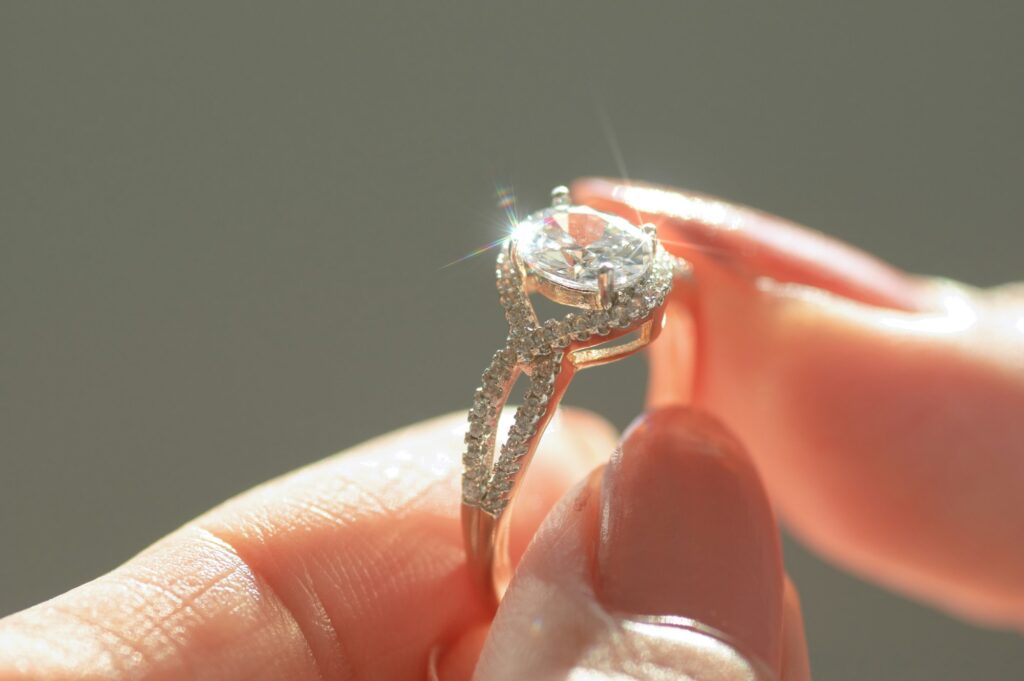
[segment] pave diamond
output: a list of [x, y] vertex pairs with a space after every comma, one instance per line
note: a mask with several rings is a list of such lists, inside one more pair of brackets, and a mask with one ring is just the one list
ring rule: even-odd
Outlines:
[[553, 206], [531, 215], [517, 225], [514, 236], [518, 254], [534, 273], [564, 286], [581, 291], [598, 291], [598, 277], [601, 266], [610, 265], [612, 269], [613, 285], [618, 289], [631, 286], [644, 277], [654, 261], [654, 241], [651, 236], [621, 217], [596, 211], [588, 206]]
[[[503, 514], [520, 473], [558, 403], [555, 380], [565, 366], [572, 366], [573, 353], [587, 347], [592, 338], [599, 343], [611, 334], [636, 330], [662, 306], [681, 265], [643, 229], [638, 229], [625, 220], [584, 207], [558, 204], [553, 208], [532, 215], [518, 226], [514, 242], [498, 254], [495, 274], [500, 299], [509, 327], [506, 347], [496, 352], [474, 396], [465, 438], [463, 486], [463, 502], [496, 518]], [[597, 291], [597, 274], [605, 262], [612, 266], [615, 276], [614, 304], [604, 310], [593, 306], [567, 313], [564, 317], [540, 321], [531, 303], [520, 265], [523, 260], [534, 275], [583, 291]], [[524, 373], [529, 377], [529, 387], [507, 430], [498, 423], [515, 380]], [[499, 447], [498, 432], [509, 433]]]

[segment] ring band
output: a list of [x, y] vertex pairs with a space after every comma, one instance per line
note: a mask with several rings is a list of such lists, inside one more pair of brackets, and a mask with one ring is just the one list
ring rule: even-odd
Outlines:
[[[577, 370], [618, 360], [643, 348], [657, 337], [663, 325], [665, 300], [676, 276], [690, 273], [689, 264], [669, 254], [658, 242], [653, 224], [639, 227], [618, 216], [571, 204], [565, 186], [552, 191], [552, 206], [521, 220], [497, 258], [497, 285], [509, 328], [508, 345], [496, 352], [477, 389], [469, 415], [462, 483], [462, 520], [464, 541], [470, 570], [488, 602], [496, 607], [512, 575], [507, 546], [510, 504], [545, 429]], [[497, 453], [498, 420], [514, 384], [525, 373], [530, 382], [505, 441]], [[554, 301], [581, 310], [540, 323], [528, 294], [537, 292]], [[632, 333], [633, 338], [614, 344]]]

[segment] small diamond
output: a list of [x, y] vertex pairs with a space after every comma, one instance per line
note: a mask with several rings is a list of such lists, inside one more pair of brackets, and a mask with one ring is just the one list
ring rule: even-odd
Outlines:
[[630, 319], [638, 319], [645, 313], [642, 300], [635, 298], [630, 300], [627, 306], [627, 312]]
[[597, 211], [586, 206], [555, 206], [532, 214], [516, 226], [515, 236], [517, 253], [537, 275], [576, 290], [594, 292], [598, 291], [598, 276], [601, 266], [612, 265], [614, 287], [620, 289], [633, 285], [647, 274], [654, 260], [654, 241], [651, 236], [621, 217]]
[[572, 326], [573, 330], [572, 336], [578, 340], [585, 340], [590, 337], [589, 322], [584, 316], [579, 316], [574, 319]]
[[563, 327], [559, 320], [549, 319], [544, 324], [544, 337], [549, 346], [553, 348], [561, 348], [568, 344], [568, 330]]
[[539, 328], [534, 330], [531, 334], [529, 340], [529, 346], [532, 354], [546, 354], [550, 352], [550, 342], [547, 341], [545, 337], [544, 330]]

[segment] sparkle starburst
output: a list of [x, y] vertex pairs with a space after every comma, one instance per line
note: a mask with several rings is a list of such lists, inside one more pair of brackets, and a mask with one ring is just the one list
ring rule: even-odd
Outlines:
[[504, 216], [504, 223], [501, 227], [507, 234], [486, 244], [444, 265], [439, 269], [445, 269], [487, 252], [506, 243], [511, 238], [512, 232], [519, 221], [516, 205], [516, 197], [512, 185], [497, 183], [495, 187], [495, 194], [498, 206]]

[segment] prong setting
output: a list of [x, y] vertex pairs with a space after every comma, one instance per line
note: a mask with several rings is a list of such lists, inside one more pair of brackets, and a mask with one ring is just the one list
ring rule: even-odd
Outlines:
[[[499, 254], [496, 271], [498, 290], [509, 328], [507, 346], [496, 353], [475, 395], [470, 414], [464, 456], [463, 501], [494, 517], [502, 515], [520, 469], [529, 458], [549, 414], [548, 399], [557, 401], [559, 392], [550, 387], [561, 367], [568, 366], [570, 372], [616, 360], [638, 350], [652, 340], [661, 321], [659, 311], [672, 287], [676, 259], [658, 245], [653, 266], [645, 278], [632, 286], [614, 287], [614, 263], [600, 263], [600, 278], [604, 283], [597, 292], [604, 296], [600, 306], [594, 304], [559, 318], [540, 321], [529, 300], [529, 277], [515, 260], [515, 248], [510, 248]], [[504, 445], [497, 446], [497, 418], [508, 397], [512, 384], [520, 373], [528, 374], [532, 386], [516, 419], [517, 425]], [[636, 331], [641, 332], [638, 338], [619, 345], [606, 344]]]
[[607, 310], [611, 308], [613, 302], [614, 288], [613, 266], [609, 263], [604, 263], [599, 267], [598, 280], [598, 302], [601, 308]]
[[560, 184], [551, 191], [551, 203], [552, 207], [556, 207], [569, 206], [571, 203], [570, 191], [568, 187]]
[[[546, 209], [526, 219], [531, 230], [550, 229], [551, 233], [520, 231], [499, 254], [496, 268], [497, 286], [509, 329], [507, 345], [496, 354], [476, 394], [469, 418], [465, 455], [464, 502], [494, 517], [500, 516], [509, 500], [520, 466], [526, 464], [550, 413], [547, 402], [561, 394], [550, 387], [561, 367], [571, 367], [562, 380], [567, 381], [572, 371], [613, 361], [638, 350], [651, 341], [661, 320], [658, 312], [672, 286], [676, 260], [650, 235], [653, 225], [640, 228], [618, 216], [601, 213], [587, 206], [570, 206]], [[530, 376], [531, 388], [516, 418], [516, 425], [504, 446], [497, 448], [497, 415], [507, 400], [512, 384], [521, 372]], [[539, 320], [529, 297], [535, 291], [556, 302], [584, 309], [568, 313], [562, 318]], [[543, 253], [534, 252], [535, 262], [525, 260], [521, 249], [527, 240], [538, 235], [550, 241]], [[560, 271], [557, 255], [564, 257], [568, 266], [574, 259], [579, 270]], [[607, 344], [639, 330], [639, 338], [617, 345]], [[568, 190], [563, 187], [553, 193], [554, 200], [568, 199]], [[567, 275], [559, 282], [557, 274]]]
[[564, 302], [565, 298], [575, 297], [579, 300], [567, 304], [594, 307], [598, 304], [600, 266], [606, 263], [613, 265], [611, 274], [615, 288], [620, 290], [635, 285], [648, 275], [655, 256], [657, 240], [624, 217], [600, 211], [585, 205], [552, 206], [531, 214], [518, 223], [514, 231], [517, 256], [540, 284], [538, 288], [546, 295], [549, 288], [565, 289], [555, 295], [556, 302]]
[[[587, 206], [572, 206], [565, 186], [552, 192], [553, 207], [539, 211], [517, 224], [513, 237], [498, 255], [496, 273], [500, 304], [504, 309], [509, 331], [505, 347], [496, 352], [474, 396], [464, 440], [462, 488], [462, 526], [469, 567], [493, 606], [500, 600], [512, 572], [505, 542], [508, 525], [507, 510], [545, 430], [574, 374], [582, 369], [615, 361], [638, 351], [657, 338], [665, 319], [664, 304], [682, 267], [656, 240], [654, 225], [639, 227], [619, 216], [599, 212]], [[530, 382], [503, 444], [498, 445], [499, 419], [517, 379], [525, 375]], [[529, 296], [535, 291], [558, 303], [584, 308], [554, 319], [540, 320]]]

